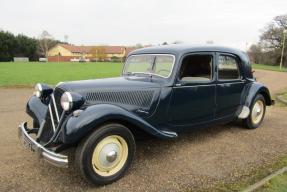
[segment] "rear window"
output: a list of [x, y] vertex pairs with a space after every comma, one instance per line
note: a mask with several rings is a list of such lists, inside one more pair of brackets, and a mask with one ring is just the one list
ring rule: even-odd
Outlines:
[[232, 56], [225, 55], [221, 55], [219, 56], [218, 69], [218, 79], [221, 80], [230, 80], [239, 79], [240, 77], [238, 66], [238, 62], [236, 58]]

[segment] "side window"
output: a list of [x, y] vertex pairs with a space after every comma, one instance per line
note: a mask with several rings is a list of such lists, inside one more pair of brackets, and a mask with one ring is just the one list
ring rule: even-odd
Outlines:
[[179, 77], [181, 81], [194, 82], [208, 82], [212, 80], [212, 61], [213, 59], [212, 55], [189, 55], [184, 58], [182, 64]]
[[238, 66], [238, 62], [237, 62], [236, 58], [235, 58], [231, 56], [225, 55], [221, 55], [219, 56], [218, 67], [218, 79], [221, 80], [231, 80], [238, 79], [240, 78]]

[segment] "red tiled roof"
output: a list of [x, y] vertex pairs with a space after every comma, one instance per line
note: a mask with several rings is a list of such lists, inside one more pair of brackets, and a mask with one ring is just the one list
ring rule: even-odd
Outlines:
[[120, 54], [124, 52], [124, 48], [125, 49], [127, 48], [123, 46], [80, 46], [65, 44], [61, 44], [59, 45], [70, 51], [74, 53], [89, 53], [92, 48], [97, 47], [104, 47], [106, 53], [109, 54]]
[[120, 54], [124, 52], [125, 51], [123, 50], [127, 48], [123, 46], [102, 46], [105, 48], [105, 52], [108, 54]]
[[78, 46], [66, 44], [60, 44], [60, 46], [74, 53], [81, 53], [86, 52], [86, 53], [90, 51], [91, 47], [87, 46]]
[[137, 49], [138, 48], [128, 47], [126, 49], [125, 56], [126, 56], [131, 52]]

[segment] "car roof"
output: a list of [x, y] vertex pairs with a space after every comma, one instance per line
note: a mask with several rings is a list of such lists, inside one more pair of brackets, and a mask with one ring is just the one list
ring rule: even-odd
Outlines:
[[[240, 57], [245, 57], [247, 56], [245, 52], [241, 51], [241, 50], [223, 46], [211, 45], [199, 45], [181, 44], [173, 44], [169, 45], [163, 45], [150, 47], [138, 49], [130, 53], [129, 55], [138, 54], [166, 54], [181, 55], [186, 53], [197, 52], [223, 52], [232, 53], [237, 55]], [[241, 58], [244, 60], [246, 59]]]
[[136, 50], [131, 52], [128, 56], [132, 55], [143, 54], [171, 54], [175, 56], [177, 65], [183, 55], [194, 52], [221, 52], [233, 54], [237, 56], [238, 56], [241, 61], [242, 65], [242, 69], [243, 73], [242, 74], [243, 76], [253, 78], [251, 71], [251, 68], [248, 55], [244, 52], [238, 49], [223, 46], [213, 45], [200, 45], [180, 44], [173, 44], [169, 45], [166, 45], [156, 46], [139, 49]]

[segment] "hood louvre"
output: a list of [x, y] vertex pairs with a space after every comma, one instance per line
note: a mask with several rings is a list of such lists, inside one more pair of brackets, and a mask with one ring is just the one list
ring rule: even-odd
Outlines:
[[130, 105], [136, 106], [147, 109], [150, 108], [154, 95], [155, 91], [153, 90], [99, 90], [101, 91], [92, 92], [88, 92], [86, 95], [86, 102], [90, 104], [103, 103], [116, 103]]

